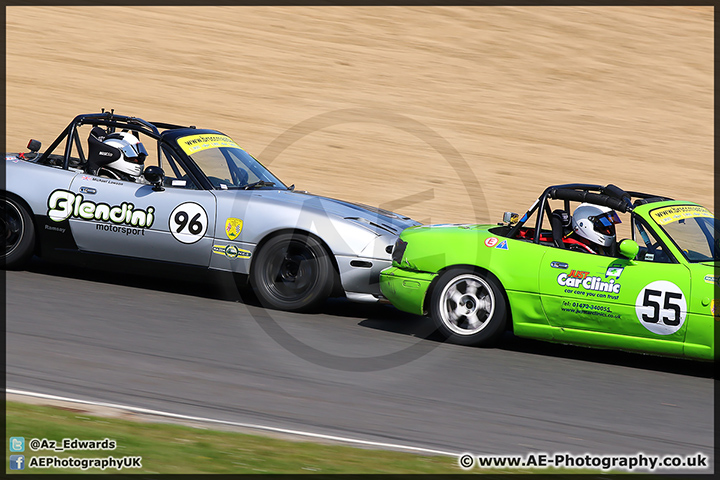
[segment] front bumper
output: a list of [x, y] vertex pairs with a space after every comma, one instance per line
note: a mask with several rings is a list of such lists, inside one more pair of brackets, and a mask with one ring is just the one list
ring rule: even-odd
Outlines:
[[375, 301], [380, 300], [381, 294], [378, 281], [380, 272], [384, 269], [391, 265], [391, 261], [383, 259], [352, 256], [345, 256], [339, 255], [335, 257], [337, 262], [342, 286], [349, 299], [356, 301], [371, 301], [370, 296], [374, 297]]
[[425, 315], [424, 304], [426, 295], [432, 281], [438, 274], [404, 270], [398, 267], [391, 267], [384, 270], [380, 273], [380, 289], [382, 293], [394, 306], [400, 310], [420, 315]]

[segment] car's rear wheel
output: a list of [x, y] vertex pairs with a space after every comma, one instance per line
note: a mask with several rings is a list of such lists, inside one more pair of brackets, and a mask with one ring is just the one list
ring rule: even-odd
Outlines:
[[465, 345], [488, 346], [495, 342], [505, 329], [506, 321], [506, 307], [502, 290], [498, 282], [489, 276], [482, 275], [470, 269], [456, 268], [447, 271], [439, 277], [431, 295], [430, 316], [434, 321], [439, 332], [452, 343]]
[[281, 234], [270, 239], [262, 246], [253, 263], [250, 276], [250, 282], [258, 298], [263, 306], [280, 310], [295, 311], [305, 311], [316, 307], [330, 295], [333, 286], [334, 272], [328, 253], [320, 242], [311, 236], [295, 234]]
[[30, 258], [33, 254], [35, 242], [35, 231], [33, 222], [31, 217], [24, 206], [16, 200], [6, 195], [0, 196], [0, 238], [4, 238], [4, 248], [2, 252], [2, 268], [9, 269], [21, 268]]

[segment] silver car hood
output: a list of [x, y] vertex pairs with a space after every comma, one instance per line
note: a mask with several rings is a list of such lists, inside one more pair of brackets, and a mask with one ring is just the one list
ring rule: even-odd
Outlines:
[[310, 209], [317, 212], [356, 221], [369, 227], [374, 230], [381, 230], [377, 233], [389, 233], [397, 235], [406, 228], [420, 224], [409, 217], [376, 207], [354, 203], [308, 193], [288, 190], [256, 190], [258, 194], [268, 200], [274, 199], [283, 203], [293, 203], [303, 209]]

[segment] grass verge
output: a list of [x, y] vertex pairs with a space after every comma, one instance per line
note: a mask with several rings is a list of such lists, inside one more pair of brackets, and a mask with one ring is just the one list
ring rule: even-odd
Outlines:
[[[463, 473], [455, 458], [440, 456], [430, 456], [279, 439], [261, 436], [160, 423], [135, 422], [121, 419], [91, 416], [81, 412], [60, 408], [8, 402], [6, 408], [7, 443], [12, 436], [25, 437], [25, 470], [9, 470], [9, 459], [6, 464], [6, 473], [79, 473], [84, 471], [78, 468], [29, 468], [32, 457], [51, 456], [73, 459], [141, 456], [142, 468], [122, 469], [122, 473], [211, 473], [256, 474], [263, 473], [320, 474], [399, 473], [438, 474]], [[60, 441], [65, 438], [84, 440], [115, 440], [117, 445], [114, 450], [77, 451], [59, 452], [48, 450], [33, 452], [29, 447], [30, 440], [36, 438]], [[116, 468], [89, 468], [84, 473], [120, 473]], [[8, 458], [12, 454], [7, 445]]]

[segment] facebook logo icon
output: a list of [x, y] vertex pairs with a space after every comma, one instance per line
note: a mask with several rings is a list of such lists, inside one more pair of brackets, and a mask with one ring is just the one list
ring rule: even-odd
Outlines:
[[24, 455], [11, 455], [10, 458], [10, 469], [13, 470], [24, 470], [25, 464], [25, 459]]

